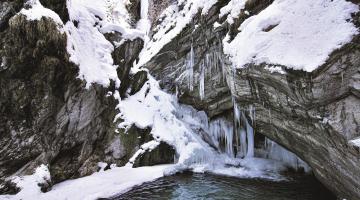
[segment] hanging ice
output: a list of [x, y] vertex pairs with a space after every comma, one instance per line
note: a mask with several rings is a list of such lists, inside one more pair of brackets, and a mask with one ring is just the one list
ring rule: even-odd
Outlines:
[[254, 139], [253, 122], [255, 119], [255, 112], [253, 108], [253, 106], [249, 106], [248, 110], [251, 122], [251, 125], [249, 122], [246, 116], [244, 111], [241, 110], [235, 99], [233, 99], [233, 105], [235, 132], [236, 138], [238, 138], [239, 142], [238, 150], [237, 155], [239, 157], [254, 157]]
[[255, 118], [255, 111], [252, 105], [250, 105], [249, 108], [249, 115], [251, 119], [251, 124], [252, 122], [251, 126], [243, 113], [244, 120], [246, 124], [246, 128], [248, 144], [247, 153], [246, 157], [254, 157], [254, 135], [253, 126], [252, 128]]
[[[224, 118], [219, 118], [214, 120], [210, 121], [209, 126], [209, 133], [212, 139], [212, 141], [219, 151], [220, 150], [221, 150], [225, 152], [228, 156], [233, 157], [234, 157], [233, 144], [233, 135], [234, 137], [233, 130], [233, 125]], [[222, 143], [223, 141], [223, 145], [222, 147]]]
[[199, 95], [201, 100], [203, 100], [205, 96], [205, 67], [203, 62], [201, 62], [200, 67], [200, 72], [199, 87]]
[[193, 84], [194, 80], [194, 76], [193, 78], [194, 72], [194, 56], [195, 58], [194, 53], [193, 46], [191, 43], [191, 48], [189, 58], [187, 61], [187, 65], [188, 79], [188, 86], [190, 91], [193, 91], [194, 83]]
[[149, 7], [149, 0], [141, 0], [140, 19], [137, 25], [138, 29], [139, 29], [145, 33], [145, 40], [144, 38], [145, 45], [148, 43], [149, 39], [149, 34], [151, 27], [151, 23], [148, 17]]
[[273, 141], [267, 138], [265, 140], [265, 150], [268, 152], [266, 158], [280, 161], [284, 163], [290, 167], [295, 169], [298, 170], [302, 169], [306, 172], [310, 171], [310, 167], [301, 159], [298, 157], [293, 153], [287, 150]]

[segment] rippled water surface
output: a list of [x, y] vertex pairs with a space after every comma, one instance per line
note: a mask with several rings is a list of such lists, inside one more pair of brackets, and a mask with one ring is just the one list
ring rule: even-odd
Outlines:
[[278, 182], [254, 179], [244, 179], [220, 176], [209, 174], [201, 174], [183, 173], [172, 176], [165, 177], [153, 182], [144, 184], [135, 188], [124, 194], [113, 198], [113, 200], [136, 199], [134, 200], [173, 199], [179, 200], [188, 199], [219, 199], [256, 200], [335, 200], [336, 198], [311, 176], [292, 176], [290, 181], [284, 181]]

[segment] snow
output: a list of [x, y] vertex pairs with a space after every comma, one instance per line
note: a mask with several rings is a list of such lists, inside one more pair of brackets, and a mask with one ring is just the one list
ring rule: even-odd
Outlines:
[[[216, 0], [178, 0], [178, 3], [170, 6], [166, 9], [163, 12], [158, 19], [162, 19], [161, 23], [155, 27], [153, 36], [151, 41], [148, 42], [140, 54], [140, 59], [136, 66], [140, 67], [145, 64], [163, 48], [163, 46], [170, 42], [174, 38], [190, 23], [195, 15], [201, 10], [201, 14], [206, 14], [211, 7], [218, 1]], [[182, 7], [182, 9], [179, 8]]]
[[29, 0], [25, 3], [30, 6], [32, 7], [29, 9], [27, 9], [23, 8], [20, 12], [20, 14], [22, 14], [26, 16], [27, 20], [33, 21], [37, 20], [41, 20], [42, 17], [46, 17], [50, 18], [55, 22], [61, 27], [62, 27], [63, 23], [58, 14], [51, 10], [43, 7], [39, 0]]
[[29, 196], [33, 195], [38, 196], [36, 195], [41, 195], [42, 193], [38, 184], [41, 184], [46, 183], [51, 181], [50, 173], [46, 165], [42, 165], [37, 168], [36, 169], [33, 175], [31, 175], [20, 177], [17, 176], [12, 179], [12, 182], [16, 184], [21, 190], [16, 196], [1, 196], [0, 194], [0, 199], [28, 199]]
[[[65, 28], [68, 38], [67, 49], [70, 55], [70, 60], [79, 65], [79, 78], [87, 82], [86, 87], [89, 88], [93, 82], [108, 87], [111, 80], [115, 81], [117, 87], [121, 84], [117, 74], [116, 68], [119, 66], [114, 65], [111, 53], [113, 52], [114, 46], [105, 38], [104, 33], [118, 32], [121, 33], [123, 40], [132, 40], [139, 37], [143, 38], [145, 33], [140, 30], [134, 29], [129, 25], [130, 16], [126, 8], [128, 1], [124, 0], [117, 1], [115, 0], [106, 0], [108, 1], [98, 0], [89, 1], [83, 0], [68, 0], [67, 5], [69, 11], [70, 21], [66, 23]], [[76, 27], [74, 23], [76, 21], [79, 23]]]
[[234, 160], [228, 163], [228, 166], [224, 167], [219, 167], [209, 170], [209, 172], [214, 174], [242, 178], [258, 178], [271, 180], [275, 181], [286, 180], [286, 178], [282, 176], [277, 172], [281, 171], [286, 170], [286, 166], [282, 163], [278, 161], [266, 159], [258, 158], [246, 158], [242, 159]]
[[358, 6], [350, 2], [343, 0], [275, 0], [272, 4], [258, 14], [249, 18], [243, 22], [239, 28], [240, 31], [232, 41], [229, 41], [229, 37], [224, 38], [224, 52], [229, 55], [232, 62], [236, 67], [241, 68], [250, 63], [260, 64], [265, 63], [286, 66], [293, 69], [310, 72], [314, 70], [325, 62], [331, 52], [350, 42], [353, 36], [359, 32], [351, 21], [351, 14], [358, 11]]
[[129, 167], [133, 167], [133, 165], [138, 157], [143, 154], [147, 151], [151, 152], [153, 150], [160, 145], [160, 142], [153, 140], [151, 141], [146, 143], [142, 145], [141, 146], [139, 150], [131, 157], [129, 161], [129, 162], [125, 165]]
[[245, 4], [247, 0], [231, 0], [227, 5], [221, 8], [219, 16], [220, 18], [226, 15], [227, 15], [227, 20], [229, 24], [233, 24], [235, 18], [239, 17], [239, 16], [241, 12], [245, 7]]
[[[98, 18], [107, 19], [108, 9], [107, 1], [101, 1], [97, 0], [89, 2], [82, 0], [71, 0], [67, 2], [70, 19], [71, 21], [67, 22], [65, 26], [66, 32], [68, 36], [68, 40], [67, 49], [70, 55], [70, 60], [79, 66], [79, 78], [86, 81], [86, 87], [89, 88], [92, 83], [97, 83], [106, 87], [110, 85], [110, 80], [114, 80], [119, 84], [120, 80], [118, 79], [116, 70], [117, 66], [113, 65], [113, 60], [111, 54], [115, 48], [112, 45], [99, 30], [98, 24], [102, 21]], [[78, 26], [73, 25], [76, 20], [78, 22]]]
[[356, 146], [360, 147], [360, 137], [349, 141], [349, 143], [355, 146]]
[[67, 50], [70, 55], [70, 60], [79, 66], [79, 78], [86, 81], [86, 88], [90, 87], [92, 83], [96, 83], [108, 88], [112, 79], [118, 87], [120, 84], [116, 69], [118, 66], [114, 65], [111, 53], [114, 51], [114, 46], [105, 38], [104, 33], [119, 32], [124, 40], [132, 40], [136, 38], [144, 38], [145, 33], [141, 30], [133, 29], [130, 25], [130, 16], [126, 8], [128, 0], [95, 0], [91, 1], [81, 0], [68, 0], [67, 4], [70, 20], [64, 25], [59, 16], [53, 11], [42, 6], [39, 0], [28, 0], [26, 3], [32, 7], [29, 9], [23, 9], [19, 12], [25, 15], [28, 20], [39, 20], [43, 17], [49, 17], [55, 21], [68, 36], [67, 45]]
[[[119, 124], [119, 128], [128, 128], [133, 124], [140, 128], [152, 127], [151, 134], [156, 142], [162, 141], [174, 147], [179, 157], [178, 165], [183, 166], [191, 166], [192, 163], [197, 163], [215, 157], [215, 151], [196, 134], [189, 123], [182, 117], [192, 117], [182, 113], [189, 111], [177, 103], [176, 97], [161, 90], [156, 80], [149, 75], [149, 80], [139, 92], [125, 99], [120, 101], [117, 107], [120, 111], [115, 120], [121, 118], [125, 121]], [[191, 118], [192, 124], [194, 126], [201, 124], [198, 119]], [[137, 154], [141, 154], [141, 152], [137, 152]]]
[[286, 72], [279, 66], [266, 66], [263, 68], [271, 72], [272, 73], [286, 74]]
[[[56, 185], [52, 189], [52, 190], [46, 193], [41, 193], [39, 187], [33, 187], [37, 191], [23, 190], [16, 195], [6, 195], [0, 196], [0, 200], [16, 200], [20, 199], [41, 200], [93, 200], [100, 198], [110, 197], [120, 193], [123, 193], [129, 190], [133, 187], [149, 181], [153, 181], [168, 174], [172, 174], [171, 169], [172, 165], [158, 165], [158, 166], [134, 168], [126, 167], [115, 167], [109, 170], [97, 172], [89, 176], [77, 179], [66, 181]], [[33, 175], [30, 177], [34, 177], [37, 175]]]

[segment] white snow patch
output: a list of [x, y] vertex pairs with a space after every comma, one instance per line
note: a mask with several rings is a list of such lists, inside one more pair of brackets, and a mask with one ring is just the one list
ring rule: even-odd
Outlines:
[[222, 16], [228, 15], [227, 18], [227, 20], [229, 24], [233, 24], [234, 23], [234, 19], [239, 17], [239, 16], [241, 12], [245, 7], [245, 4], [247, 0], [231, 0], [227, 5], [221, 8], [219, 17], [224, 17]]
[[286, 72], [279, 66], [265, 66], [264, 69], [265, 69], [271, 72], [271, 73], [275, 73], [286, 74]]
[[23, 8], [20, 12], [20, 14], [22, 14], [26, 16], [27, 20], [33, 21], [37, 20], [41, 20], [42, 17], [46, 17], [50, 18], [60, 26], [62, 27], [63, 25], [63, 23], [58, 14], [53, 11], [42, 6], [42, 5], [39, 0], [29, 0], [25, 3], [30, 6], [32, 7], [29, 9], [27, 9]]
[[126, 165], [126, 166], [131, 167], [133, 167], [133, 165], [135, 162], [137, 157], [138, 157], [148, 151], [150, 152], [160, 145], [160, 142], [153, 140], [151, 141], [146, 143], [142, 145], [141, 146], [139, 150], [131, 157], [129, 161]]
[[36, 196], [42, 194], [41, 190], [38, 184], [42, 184], [44, 183], [51, 182], [51, 178], [50, 173], [46, 165], [40, 165], [35, 171], [33, 175], [31, 175], [19, 177], [18, 176], [13, 178], [12, 181], [13, 182], [20, 188], [21, 188], [21, 191], [15, 195], [7, 195], [1, 196], [0, 194], [0, 199], [31, 199], [30, 196], [34, 195]]
[[[106, 87], [110, 85], [110, 80], [114, 80], [116, 82], [116, 86], [120, 86], [120, 81], [117, 75], [116, 69], [118, 66], [113, 65], [112, 53], [114, 49], [113, 45], [104, 37], [103, 33], [116, 32], [120, 32], [123, 38], [132, 40], [138, 37], [143, 37], [144, 33], [136, 29], [132, 29], [129, 23], [130, 18], [125, 6], [129, 2], [125, 0], [115, 1], [117, 0], [106, 0], [108, 1], [98, 0], [89, 1], [83, 0], [68, 0], [67, 5], [71, 22], [66, 23], [65, 28], [68, 38], [67, 50], [71, 56], [70, 60], [79, 65], [79, 78], [87, 81], [87, 88], [89, 88], [92, 83], [97, 83]], [[73, 24], [78, 22], [77, 27]]]
[[353, 36], [359, 32], [351, 21], [351, 14], [359, 10], [358, 6], [350, 2], [343, 0], [275, 0], [271, 5], [257, 15], [251, 17], [244, 21], [239, 28], [240, 32], [231, 42], [227, 36], [224, 40], [224, 52], [230, 56], [230, 60], [239, 68], [243, 67], [247, 64], [252, 63], [258, 64], [263, 63], [283, 65], [298, 70], [302, 70], [310, 72], [314, 70], [325, 62], [331, 52], [350, 42]]
[[[160, 15], [159, 19], [163, 19], [159, 25], [154, 29], [155, 33], [151, 39], [144, 48], [141, 52], [139, 57], [140, 59], [136, 66], [140, 67], [145, 64], [163, 48], [163, 46], [170, 42], [174, 38], [191, 22], [195, 14], [196, 14], [201, 10], [201, 14], [206, 14], [211, 7], [218, 1], [216, 0], [179, 0], [177, 5], [171, 5]], [[180, 11], [180, 6], [183, 7]]]
[[355, 146], [356, 146], [360, 147], [360, 137], [349, 141], [349, 143]]
[[19, 194], [15, 195], [6, 195], [0, 196], [0, 199], [7, 200], [29, 199], [30, 200], [94, 200], [113, 196], [117, 194], [126, 192], [136, 185], [155, 180], [171, 172], [169, 168], [173, 165], [160, 165], [158, 166], [133, 168], [125, 167], [113, 167], [112, 169], [105, 171], [97, 172], [89, 176], [77, 179], [65, 181], [54, 186], [51, 191], [45, 193], [41, 193], [40, 190], [35, 192], [27, 191], [26, 195], [19, 196]]

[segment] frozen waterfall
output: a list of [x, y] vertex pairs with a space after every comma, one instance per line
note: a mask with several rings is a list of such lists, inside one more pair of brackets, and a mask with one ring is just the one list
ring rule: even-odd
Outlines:
[[194, 52], [193, 45], [191, 45], [191, 48], [188, 60], [187, 61], [187, 65], [188, 81], [188, 87], [190, 91], [193, 91], [194, 83], [194, 63], [195, 57]]
[[275, 142], [267, 138], [265, 140], [265, 149], [267, 153], [266, 158], [283, 162], [284, 163], [288, 166], [294, 169], [299, 170], [303, 169], [305, 172], [309, 172], [311, 170], [309, 166], [303, 160], [298, 157], [293, 153], [287, 150], [283, 147], [279, 145]]

